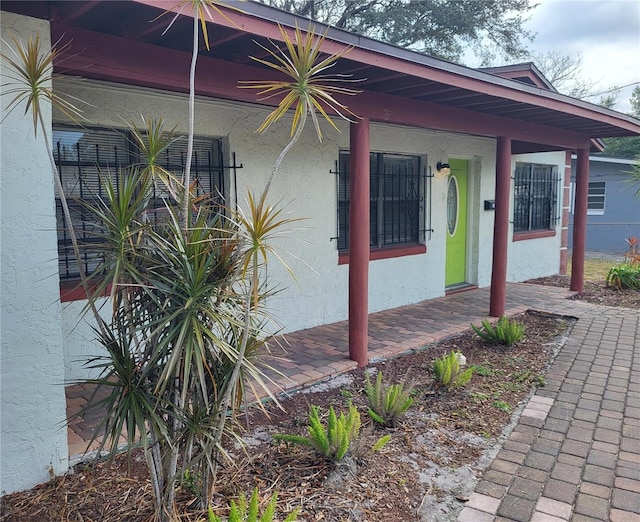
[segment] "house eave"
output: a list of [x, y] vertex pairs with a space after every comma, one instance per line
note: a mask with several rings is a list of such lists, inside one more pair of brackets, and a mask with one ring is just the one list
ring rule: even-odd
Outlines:
[[[279, 25], [291, 33], [297, 26], [306, 29], [311, 25], [319, 32], [327, 32], [323, 50], [329, 53], [351, 47], [350, 51], [336, 66], [334, 71], [365, 79], [359, 86], [365, 91], [389, 100], [403, 100], [443, 112], [474, 115], [475, 119], [510, 122], [524, 126], [555, 129], [567, 135], [579, 137], [580, 146], [593, 148], [592, 138], [640, 135], [640, 121], [626, 115], [554, 92], [543, 82], [541, 87], [502, 77], [487, 71], [473, 69], [385, 43], [307, 19], [260, 3], [250, 1], [226, 6], [220, 3], [220, 13], [214, 13], [209, 21], [213, 55], [226, 62], [234, 62], [244, 66], [250, 62], [247, 56], [260, 50], [253, 40], [268, 46], [268, 40], [282, 41]], [[38, 12], [60, 26], [114, 35], [134, 43], [151, 44], [170, 50], [186, 50], [190, 25], [186, 23], [187, 12], [181, 14], [177, 23], [165, 34], [172, 15], [166, 15], [157, 20], [157, 16], [167, 9], [178, 12], [180, 7], [164, 0], [130, 0], [126, 2], [3, 2], [3, 9]], [[553, 145], [545, 140], [539, 150], [568, 146], [567, 139]], [[540, 142], [523, 136], [512, 136], [514, 140], [527, 142], [530, 149]], [[489, 129], [478, 135], [497, 136], [496, 131]], [[540, 72], [530, 63], [532, 74]], [[522, 69], [523, 63], [511, 67]]]

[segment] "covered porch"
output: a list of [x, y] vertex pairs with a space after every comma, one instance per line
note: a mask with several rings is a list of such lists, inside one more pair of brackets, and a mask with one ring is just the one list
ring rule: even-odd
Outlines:
[[[556, 151], [576, 152], [578, 157], [572, 246], [566, 243], [570, 197], [568, 172], [560, 173], [563, 187], [559, 197], [562, 223], [557, 228], [563, 239], [559, 272], [566, 263], [567, 248], [573, 248], [572, 291], [582, 291], [585, 241], [589, 170], [588, 158], [590, 149], [598, 149], [598, 137], [639, 135], [640, 126], [634, 118], [557, 93], [532, 64], [482, 70], [457, 65], [314, 22], [315, 32], [326, 34], [321, 49], [326, 54], [349, 50], [331, 72], [357, 80], [360, 93], [347, 103], [358, 119], [350, 127], [351, 170], [349, 227], [352, 240], [349, 245], [348, 346], [349, 357], [363, 367], [377, 353], [369, 345], [369, 263], [371, 256], [369, 217], [370, 194], [369, 155], [371, 151], [370, 124], [388, 124], [492, 140], [495, 144], [495, 172], [483, 171], [488, 180], [495, 175], [495, 192], [488, 197], [495, 203], [492, 243], [490, 298], [484, 313], [496, 317], [508, 311], [505, 299], [512, 212], [512, 155]], [[157, 16], [167, 9], [177, 11], [179, 6], [171, 7], [163, 0], [137, 0], [127, 3], [127, 9], [114, 9], [110, 2], [4, 2], [9, 10], [50, 20], [52, 42], [64, 37], [82, 52], [65, 55], [55, 65], [57, 72], [93, 80], [180, 93], [188, 91], [190, 13], [183, 12], [168, 38], [165, 34], [166, 22]], [[211, 53], [201, 48], [196, 81], [196, 94], [205, 98], [273, 106], [278, 99], [257, 99], [254, 93], [237, 87], [241, 81], [274, 79], [274, 73], [249, 58], [258, 51], [256, 44], [269, 47], [269, 41], [282, 42], [281, 28], [292, 35], [295, 27], [307, 28], [311, 23], [307, 19], [257, 3], [247, 2], [238, 10], [220, 6], [221, 13], [207, 20], [211, 36]], [[448, 151], [444, 150], [428, 159], [430, 169], [447, 160]], [[417, 245], [426, 251], [426, 240]]]
[[[430, 348], [434, 343], [467, 330], [470, 323], [479, 324], [482, 319], [488, 319], [487, 313], [490, 299], [490, 290], [486, 288], [471, 290], [411, 305], [376, 313], [369, 315], [369, 330], [368, 341], [370, 361], [386, 361], [404, 353]], [[348, 320], [294, 332], [274, 339], [270, 345], [272, 353], [261, 355], [262, 360], [276, 371], [265, 371], [271, 380], [270, 387], [274, 393], [290, 393], [356, 368], [357, 362], [345, 358], [349, 345], [349, 325]], [[505, 314], [512, 315], [529, 310], [546, 311], [570, 315], [577, 304], [567, 298], [575, 293], [565, 288], [518, 283], [507, 283]], [[72, 464], [82, 459], [100, 417], [100, 411], [90, 411], [83, 417], [77, 417], [71, 420], [68, 429], [69, 454]], [[85, 405], [95, 390], [75, 385], [66, 387], [67, 403], [67, 417], [71, 418]], [[97, 449], [97, 441], [88, 450]]]

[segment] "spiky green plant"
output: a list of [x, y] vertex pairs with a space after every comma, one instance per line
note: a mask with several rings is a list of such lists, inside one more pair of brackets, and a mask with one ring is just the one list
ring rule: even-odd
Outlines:
[[[195, 72], [198, 53], [199, 23], [208, 46], [206, 22], [215, 6], [213, 0], [184, 0], [172, 9], [175, 20], [183, 9], [193, 9], [193, 48], [190, 73], [188, 152], [182, 180], [171, 179], [154, 160], [170, 141], [171, 132], [164, 133], [160, 122], [147, 122], [146, 131], [132, 133], [143, 158], [130, 172], [115, 173], [122, 183], [117, 191], [110, 175], [105, 177], [105, 197], [87, 208], [102, 240], [100, 273], [105, 277], [95, 285], [89, 285], [81, 271], [82, 281], [99, 328], [98, 337], [106, 352], [89, 363], [102, 374], [86, 382], [111, 390], [106, 398], [90, 400], [89, 408], [100, 406], [105, 409], [103, 446], [115, 451], [122, 429], [126, 428], [130, 448], [139, 438], [149, 467], [157, 521], [175, 520], [175, 482], [191, 468], [202, 508], [207, 506], [213, 491], [217, 467], [225, 454], [222, 439], [224, 433], [234, 436], [233, 423], [247, 377], [265, 386], [252, 358], [264, 342], [262, 301], [265, 292], [258, 275], [274, 251], [269, 240], [290, 220], [281, 217], [279, 211], [266, 203], [267, 186], [258, 200], [249, 194], [246, 213], [223, 212], [194, 197], [190, 188], [191, 153], [193, 148]], [[35, 132], [40, 124], [46, 143], [50, 142], [40, 109], [43, 101], [51, 102], [74, 121], [80, 112], [72, 103], [53, 92], [50, 82], [53, 60], [58, 51], [42, 52], [38, 37], [25, 46], [16, 40], [16, 49], [1, 57], [15, 69], [15, 88], [3, 90], [3, 94], [13, 94], [11, 110], [24, 101], [33, 114]], [[161, 183], [173, 197], [167, 200], [162, 223], [148, 218], [153, 211], [150, 195], [153, 183]], [[313, 59], [299, 62], [297, 81], [282, 88], [300, 93], [309, 77], [303, 68], [313, 68], [315, 76], [331, 64], [325, 61], [320, 69]], [[68, 209], [50, 148], [48, 152], [80, 270], [82, 266]], [[97, 312], [97, 299], [111, 285], [112, 316], [106, 323]], [[312, 96], [307, 94], [304, 116], [297, 121], [296, 134], [301, 134], [307, 111], [319, 109], [313, 96], [323, 96], [317, 85]], [[308, 45], [302, 55], [318, 56], [320, 46]], [[272, 176], [295, 140], [291, 141], [275, 162]], [[283, 116], [286, 109], [270, 118], [271, 123]]]
[[359, 92], [339, 84], [355, 81], [344, 75], [328, 75], [327, 70], [334, 66], [338, 60], [350, 51], [350, 47], [323, 57], [321, 49], [326, 35], [317, 36], [312, 25], [304, 32], [296, 25], [294, 42], [285, 28], [279, 26], [285, 49], [271, 41], [273, 49], [262, 45], [258, 44], [274, 61], [253, 57], [252, 59], [286, 76], [289, 80], [275, 81], [243, 81], [240, 86], [244, 88], [258, 89], [262, 100], [281, 97], [277, 106], [266, 118], [257, 131], [263, 133], [275, 122], [279, 120], [293, 107], [294, 111], [290, 134], [291, 139], [281, 152], [274, 165], [264, 189], [264, 195], [268, 192], [272, 181], [284, 158], [301, 136], [308, 115], [311, 116], [318, 139], [322, 142], [322, 134], [317, 112], [336, 130], [340, 131], [328, 113], [332, 112], [346, 121], [352, 121], [358, 117], [346, 106], [335, 98], [335, 94], [351, 96]]
[[[231, 500], [229, 516], [226, 522], [272, 522], [276, 516], [275, 512], [276, 508], [278, 493], [274, 492], [269, 501], [262, 514], [260, 515], [258, 487], [255, 487], [249, 500], [242, 493], [236, 502]], [[223, 522], [223, 519], [214, 514], [212, 509], [209, 506], [208, 513], [207, 522]], [[298, 508], [284, 518], [284, 522], [293, 522], [297, 520]]]
[[620, 264], [610, 268], [606, 275], [605, 280], [607, 285], [618, 290], [628, 289], [635, 290], [640, 290], [640, 265], [630, 264]]
[[[274, 436], [274, 439], [312, 447], [323, 457], [333, 462], [338, 462], [344, 459], [353, 443], [357, 441], [360, 436], [361, 420], [359, 411], [353, 404], [349, 404], [347, 415], [342, 411], [338, 417], [332, 405], [330, 406], [326, 426], [322, 421], [320, 408], [312, 405], [309, 412], [308, 436], [303, 436], [288, 434], [279, 434]], [[375, 451], [380, 449], [390, 440], [390, 436], [383, 436], [371, 447]]]
[[[71, 120], [76, 122], [83, 119], [82, 111], [79, 107], [83, 102], [78, 98], [62, 95], [54, 91], [52, 85], [53, 63], [69, 50], [69, 44], [60, 45], [60, 41], [53, 44], [49, 49], [45, 49], [38, 33], [25, 42], [15, 37], [11, 38], [13, 45], [3, 39], [0, 40], [7, 51], [0, 52], [0, 58], [8, 64], [6, 78], [7, 82], [2, 85], [1, 95], [12, 97], [7, 106], [7, 116], [20, 105], [25, 105], [25, 115], [31, 112], [34, 133], [36, 137], [39, 129], [43, 135], [55, 187], [60, 199], [65, 223], [77, 263], [82, 286], [85, 294], [89, 294], [91, 286], [84, 271], [79, 245], [68, 203], [54, 158], [49, 135], [49, 127], [44, 121], [43, 106], [47, 104], [63, 113]], [[102, 321], [95, 305], [90, 304], [95, 319], [102, 331]]]
[[383, 384], [383, 375], [380, 370], [373, 385], [367, 372], [365, 379], [364, 390], [369, 402], [369, 407], [368, 412], [371, 418], [377, 423], [383, 426], [391, 427], [395, 426], [414, 401], [411, 396], [412, 390], [411, 386], [407, 387], [402, 383], [387, 385]]
[[433, 363], [433, 367], [436, 383], [439, 386], [447, 388], [454, 388], [466, 385], [472, 377], [475, 369], [471, 366], [462, 372], [459, 361], [459, 352], [452, 351], [448, 354], [445, 354], [443, 357], [435, 359]]
[[524, 325], [515, 319], [511, 320], [505, 316], [501, 316], [494, 326], [487, 320], [482, 320], [481, 327], [471, 324], [473, 331], [483, 340], [493, 344], [501, 344], [507, 346], [512, 346], [523, 338], [525, 331]]

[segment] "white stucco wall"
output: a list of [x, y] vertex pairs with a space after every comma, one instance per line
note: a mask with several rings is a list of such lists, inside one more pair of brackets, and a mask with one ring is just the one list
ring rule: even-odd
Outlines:
[[[555, 236], [509, 242], [507, 277], [507, 281], [518, 282], [533, 278], [558, 274], [560, 265], [561, 229], [561, 219], [557, 219], [555, 230]], [[556, 165], [558, 170], [556, 215], [561, 217], [561, 206], [562, 184], [561, 179], [564, 174], [565, 152], [552, 152], [546, 153], [514, 155], [512, 159], [512, 172], [515, 171], [516, 162], [536, 163], [548, 165]], [[510, 239], [513, 239], [513, 225], [510, 224]], [[511, 205], [513, 210], [513, 184], [512, 182]]]
[[[307, 128], [300, 141], [286, 158], [272, 185], [271, 200], [283, 206], [287, 217], [305, 218], [289, 227], [290, 231], [272, 243], [282, 249], [286, 261], [296, 276], [296, 282], [274, 258], [268, 268], [268, 278], [282, 291], [268, 300], [270, 310], [284, 332], [347, 319], [348, 305], [348, 265], [338, 265], [338, 252], [334, 238], [336, 234], [336, 175], [329, 173], [334, 169], [339, 150], [349, 147], [349, 124], [340, 122], [341, 134], [325, 126], [325, 139], [319, 143], [311, 125]], [[478, 212], [480, 198], [492, 199], [495, 180], [495, 141], [489, 139], [373, 123], [371, 127], [371, 150], [422, 155], [434, 170], [436, 162], [456, 158], [469, 160], [472, 211], [469, 218], [469, 281], [484, 286], [490, 281], [491, 248], [493, 213]], [[426, 234], [427, 254], [372, 261], [370, 265], [370, 286], [369, 309], [373, 312], [444, 295], [446, 179], [434, 178], [431, 187], [431, 225], [435, 231]], [[244, 169], [236, 171], [239, 201], [243, 206], [247, 190], [259, 191], [263, 186], [272, 164], [288, 140], [290, 120], [277, 123], [263, 137], [254, 132], [269, 111], [259, 105], [235, 104], [226, 101], [199, 99], [196, 110], [196, 134], [225, 137]], [[93, 125], [123, 128], [123, 120], [140, 121], [140, 115], [162, 115], [169, 128], [177, 124], [179, 133], [186, 130], [186, 97], [171, 94], [97, 82], [64, 79], [56, 83], [56, 88], [88, 102], [84, 114]], [[81, 304], [72, 303], [63, 310], [63, 331], [69, 335], [65, 338], [67, 378], [77, 378], [86, 374], [80, 362], [96, 348], [89, 344], [93, 334], [85, 321], [78, 322], [76, 314]], [[55, 121], [63, 121], [62, 116], [55, 114]]]
[[[1, 309], [1, 427], [0, 492], [19, 490], [49, 479], [49, 470], [59, 474], [67, 469], [64, 382], [89, 377], [84, 362], [100, 352], [89, 319], [79, 317], [84, 301], [60, 304], [52, 177], [41, 134], [35, 140], [28, 120], [19, 108], [3, 121], [1, 139]], [[339, 150], [349, 148], [349, 126], [341, 121], [341, 135], [324, 124], [325, 140], [319, 144], [311, 125], [287, 157], [272, 185], [271, 201], [284, 207], [287, 217], [305, 218], [271, 243], [290, 253], [283, 256], [297, 277], [295, 282], [273, 258], [266, 276], [282, 291], [268, 300], [269, 307], [286, 332], [347, 319], [348, 302], [348, 265], [339, 265], [336, 244], [336, 176], [332, 173]], [[483, 210], [482, 201], [495, 198], [495, 140], [375, 123], [371, 125], [371, 150], [420, 155], [434, 171], [437, 161], [469, 160], [469, 196], [467, 281], [482, 287], [490, 284], [494, 212]], [[431, 205], [423, 228], [434, 228], [425, 235], [426, 254], [371, 261], [369, 310], [373, 312], [444, 295], [446, 179], [433, 178], [427, 198]], [[269, 111], [261, 106], [200, 99], [196, 110], [196, 134], [224, 138], [244, 167], [236, 172], [239, 202], [243, 207], [247, 190], [261, 191], [274, 161], [288, 141], [290, 120], [279, 122], [263, 137], [254, 132]], [[170, 129], [176, 124], [179, 132], [186, 131], [187, 97], [90, 81], [56, 80], [55, 89], [89, 102], [84, 111], [90, 125], [123, 128], [125, 121], [140, 121], [140, 115], [162, 115]], [[554, 237], [509, 243], [508, 280], [515, 281], [558, 272], [561, 234]], [[48, 23], [2, 12], [2, 36], [31, 34], [38, 30], [46, 44], [48, 40]], [[564, 153], [520, 156], [512, 160], [563, 165]], [[53, 121], [66, 121], [60, 114], [53, 113]], [[3, 116], [7, 97], [2, 97]]]
[[[30, 117], [24, 115], [24, 106], [20, 106], [3, 120], [0, 132], [1, 160], [0, 164], [1, 224], [1, 329], [0, 384], [1, 405], [0, 476], [0, 492], [5, 493], [28, 488], [49, 479], [50, 471], [57, 474], [67, 470], [68, 464], [65, 412], [63, 350], [60, 315], [55, 212], [52, 176], [42, 132], [35, 139]], [[11, 36], [27, 37], [38, 31], [44, 46], [49, 46], [49, 28], [47, 22], [3, 12], [1, 19], [2, 40], [10, 40]], [[5, 117], [10, 96], [2, 96], [2, 117]], [[3, 62], [2, 84], [9, 82]], [[45, 107], [45, 121], [51, 121], [50, 111]]]

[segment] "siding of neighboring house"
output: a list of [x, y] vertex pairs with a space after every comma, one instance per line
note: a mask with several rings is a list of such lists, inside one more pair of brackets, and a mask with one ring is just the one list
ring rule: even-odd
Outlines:
[[[1, 460], [0, 493], [20, 490], [48, 480], [51, 472], [58, 474], [67, 470], [67, 435], [64, 426], [66, 414], [65, 410], [63, 342], [60, 311], [53, 182], [42, 131], [35, 140], [30, 116], [24, 116], [24, 107], [19, 107], [2, 120], [2, 150], [0, 166], [1, 222], [1, 325], [0, 386]], [[49, 37], [48, 22], [2, 12], [1, 24], [3, 39], [8, 35], [27, 36], [39, 30], [44, 45], [48, 45]], [[11, 96], [2, 96], [3, 117]], [[51, 121], [51, 113], [44, 106], [44, 121]], [[9, 78], [2, 69], [3, 83]]]
[[[628, 172], [633, 168], [633, 161], [613, 158], [591, 157], [590, 162], [589, 186], [590, 201], [587, 222], [586, 249], [590, 251], [613, 253], [621, 253], [626, 251], [627, 247], [625, 239], [632, 236], [640, 237], [640, 200], [634, 196], [638, 187], [628, 183], [629, 177]], [[569, 245], [572, 241], [573, 219], [573, 208], [570, 216]], [[576, 159], [572, 163], [572, 182], [575, 182]], [[604, 189], [604, 199], [600, 196]]]

